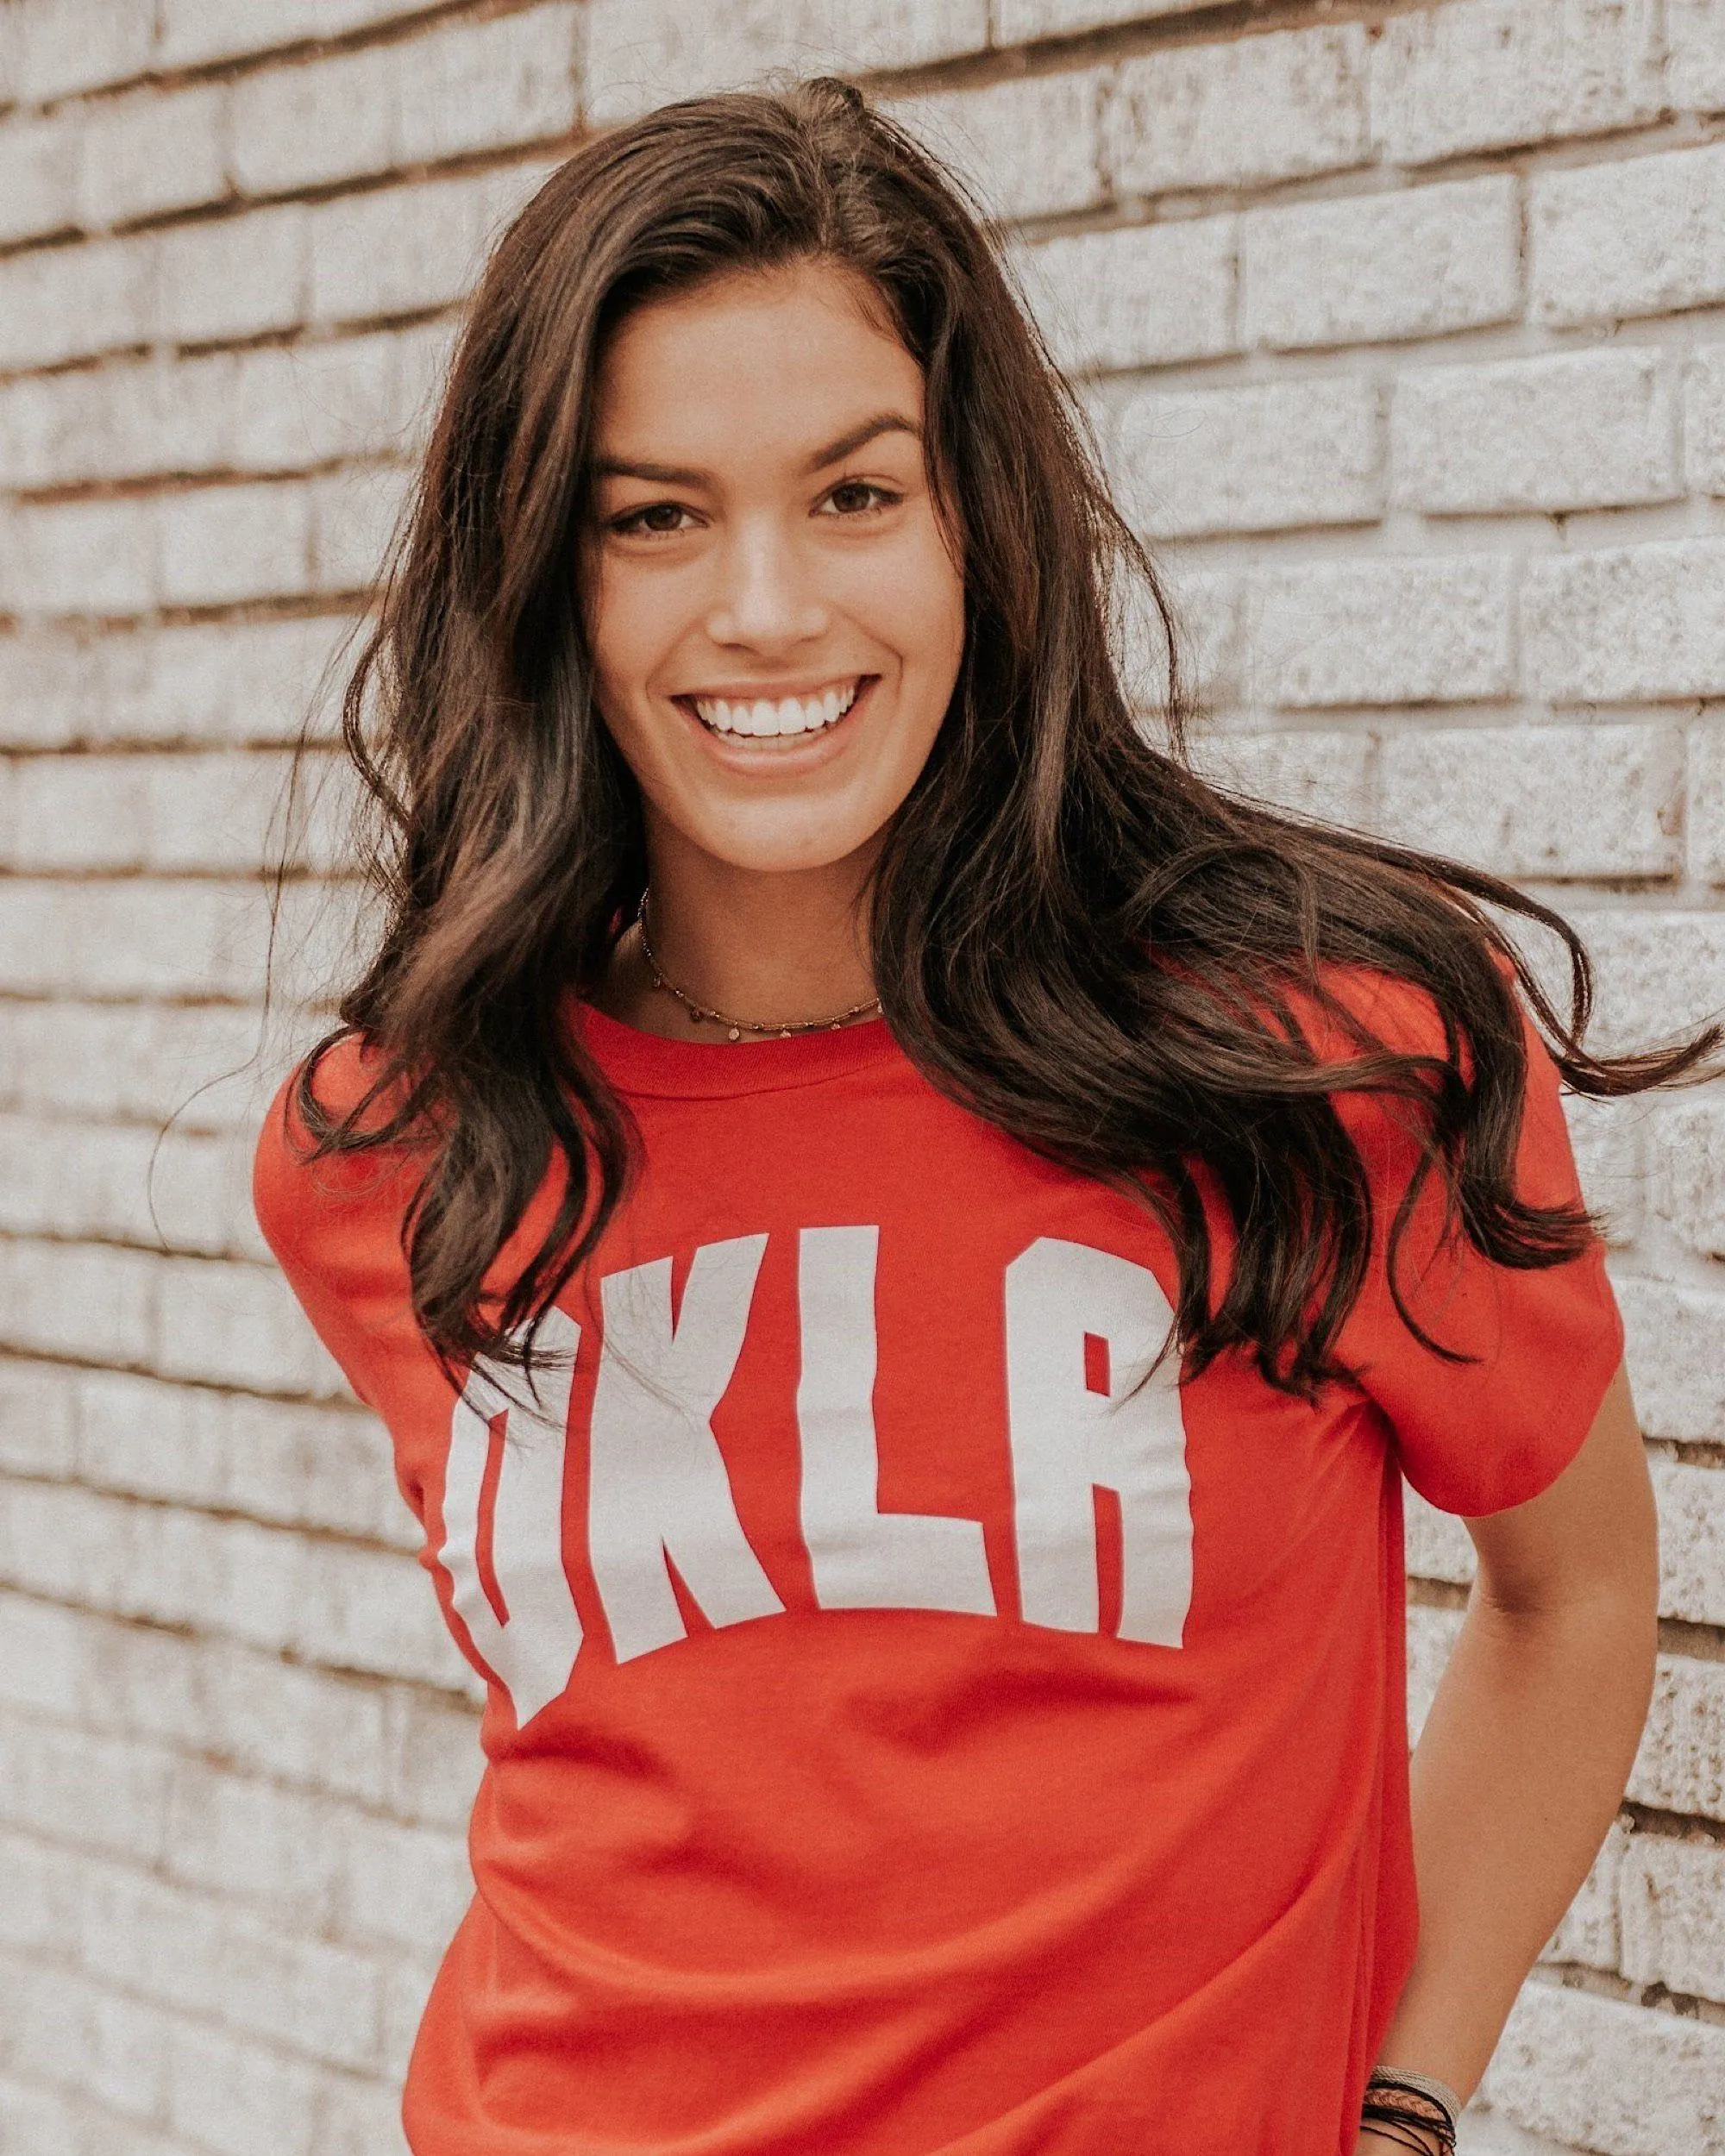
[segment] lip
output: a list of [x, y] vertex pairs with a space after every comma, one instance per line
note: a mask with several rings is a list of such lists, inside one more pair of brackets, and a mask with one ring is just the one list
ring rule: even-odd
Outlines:
[[[674, 695], [671, 699], [711, 755], [729, 765], [761, 771], [770, 768], [799, 770], [824, 759], [852, 731], [856, 714], [869, 705], [880, 675], [863, 673], [824, 677], [805, 686], [787, 683], [731, 685]], [[799, 737], [725, 735], [704, 723], [694, 710], [696, 697], [741, 702], [765, 699], [808, 699], [854, 680], [859, 685], [849, 709], [831, 725]]]

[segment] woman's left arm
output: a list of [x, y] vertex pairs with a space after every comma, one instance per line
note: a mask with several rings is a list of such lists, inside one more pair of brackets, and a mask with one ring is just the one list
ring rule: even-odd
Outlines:
[[[1417, 1952], [1377, 2063], [1439, 2077], [1467, 2098], [1480, 2081], [1521, 1984], [1585, 1877], [1622, 1800], [1650, 1701], [1656, 1647], [1659, 1564], [1654, 1499], [1627, 1379], [1620, 1366], [1581, 1450], [1546, 1491], [1521, 1505], [1466, 1522], [1479, 1558], [1466, 1616], [1411, 1762], [1413, 1837], [1421, 1916]], [[1358, 2140], [1359, 2156], [1374, 2156], [1397, 2145], [1368, 2131]]]

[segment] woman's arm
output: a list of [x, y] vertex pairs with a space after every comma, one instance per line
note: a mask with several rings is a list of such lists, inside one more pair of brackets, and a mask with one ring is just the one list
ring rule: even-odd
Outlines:
[[[1552, 1486], [1530, 1501], [1466, 1523], [1479, 1556], [1468, 1612], [1412, 1760], [1413, 1834], [1421, 1914], [1418, 1949], [1377, 2063], [1438, 2076], [1465, 2098], [1477, 2086], [1522, 1982], [1584, 1879], [1621, 1802], [1650, 1701], [1656, 1644], [1658, 1555], [1654, 1499], [1627, 1380], [1620, 1367], [1580, 1451]], [[1361, 2156], [1395, 2146], [1370, 2132], [1359, 2139]]]

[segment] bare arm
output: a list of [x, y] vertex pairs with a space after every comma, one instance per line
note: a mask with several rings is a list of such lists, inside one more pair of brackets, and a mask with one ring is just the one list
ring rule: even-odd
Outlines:
[[[1413, 1967], [1380, 2052], [1379, 2064], [1436, 2075], [1468, 2097], [1481, 2078], [1522, 1981], [1583, 1881], [1622, 1800], [1651, 1695], [1655, 1653], [1658, 1579], [1657, 1524], [1652, 1488], [1626, 1376], [1620, 1368], [1578, 1456], [1549, 1489], [1525, 1504], [1466, 1522], [1480, 1560], [1465, 1621], [1412, 1761], [1412, 1813], [1421, 1928]], [[1370, 2133], [1360, 2137], [1361, 2156], [1393, 2146]]]

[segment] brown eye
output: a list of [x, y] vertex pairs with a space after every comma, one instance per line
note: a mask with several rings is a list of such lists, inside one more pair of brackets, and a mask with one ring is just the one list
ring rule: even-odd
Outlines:
[[871, 483], [849, 480], [835, 487], [826, 498], [832, 511], [841, 517], [853, 517], [875, 511], [897, 500], [898, 497]]
[[673, 534], [682, 528], [681, 521], [687, 513], [681, 505], [671, 501], [648, 505], [625, 513], [612, 520], [611, 530], [626, 536], [643, 534], [662, 535]]

